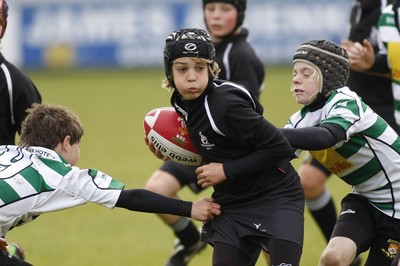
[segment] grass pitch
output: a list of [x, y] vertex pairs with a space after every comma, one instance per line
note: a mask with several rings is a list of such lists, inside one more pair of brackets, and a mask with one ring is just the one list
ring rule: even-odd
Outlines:
[[[148, 151], [143, 139], [143, 118], [148, 111], [157, 107], [168, 106], [170, 94], [159, 87], [164, 71], [160, 69], [146, 70], [104, 70], [56, 71], [26, 71], [41, 91], [44, 102], [55, 103], [69, 107], [79, 116], [85, 128], [85, 132], [81, 146], [81, 159], [77, 166], [84, 168], [96, 168], [125, 183], [127, 188], [142, 188], [150, 175], [162, 163]], [[28, 261], [37, 266], [57, 265], [62, 266], [100, 266], [135, 265], [158, 266], [163, 265], [171, 253], [174, 237], [171, 230], [164, 225], [154, 214], [138, 213], [120, 209], [109, 210], [104, 207], [93, 204], [87, 204], [82, 206], [62, 211], [42, 215], [36, 220], [21, 227], [13, 229], [7, 236], [8, 241], [20, 243], [25, 249]], [[265, 90], [260, 97], [265, 109], [264, 116], [278, 127], [283, 126], [290, 115], [300, 108], [290, 93], [291, 71], [290, 67], [267, 67]], [[317, 226], [306, 210], [305, 219], [305, 239], [301, 266], [317, 266], [319, 257], [326, 244]], [[328, 185], [334, 195], [338, 210], [341, 199], [351, 188], [336, 177], [331, 177]], [[190, 265], [197, 266], [211, 265], [212, 247], [208, 248], [194, 258]], [[204, 191], [198, 196], [184, 188], [179, 195], [184, 199], [194, 200], [211, 194], [211, 189]], [[261, 255], [257, 266], [267, 265], [264, 259]], [[294, 160], [293, 164], [298, 167], [301, 160]]]

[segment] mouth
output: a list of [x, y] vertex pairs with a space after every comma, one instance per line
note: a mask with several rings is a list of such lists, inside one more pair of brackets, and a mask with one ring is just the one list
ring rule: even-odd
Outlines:
[[193, 87], [188, 88], [188, 91], [191, 92], [197, 92], [198, 91], [197, 88]]
[[214, 30], [218, 30], [222, 29], [222, 26], [218, 24], [214, 24], [209, 27]]

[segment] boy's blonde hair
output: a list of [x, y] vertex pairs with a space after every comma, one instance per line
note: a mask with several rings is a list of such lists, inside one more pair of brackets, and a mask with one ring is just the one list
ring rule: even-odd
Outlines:
[[40, 104], [33, 104], [32, 107], [27, 110], [28, 115], [27, 116], [22, 123], [21, 128], [21, 133], [19, 145], [24, 147], [31, 146], [38, 146], [53, 149], [60, 143], [64, 141], [65, 137], [69, 135], [71, 137], [70, 144], [79, 143], [84, 133], [83, 127], [77, 116], [70, 110], [65, 107], [58, 105], [54, 105], [44, 103]]
[[[210, 78], [214, 79], [218, 78], [218, 75], [220, 71], [219, 65], [217, 63], [207, 59], [194, 57], [190, 57], [190, 59], [197, 63], [206, 63], [208, 66], [208, 70]], [[173, 78], [172, 70], [171, 72], [171, 76], [169, 77], [165, 77], [162, 81], [161, 87], [169, 91], [175, 88], [173, 82], [174, 76]]]

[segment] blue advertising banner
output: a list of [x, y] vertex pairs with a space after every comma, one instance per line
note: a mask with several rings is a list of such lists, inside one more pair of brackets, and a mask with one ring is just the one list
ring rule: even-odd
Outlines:
[[[165, 0], [161, 1], [149, 0], [80, 1], [12, 0], [20, 15], [19, 27], [20, 35], [19, 41], [22, 65], [26, 67], [91, 67], [95, 66], [144, 67], [155, 67], [162, 66], [162, 51], [165, 39], [171, 31], [184, 27], [204, 27], [201, 1]], [[299, 44], [311, 39], [324, 38], [339, 41], [347, 35], [347, 22], [350, 5], [348, 0], [284, 0], [249, 0], [244, 24], [250, 31], [249, 40], [253, 45], [261, 58], [266, 65], [290, 63], [292, 54]]]

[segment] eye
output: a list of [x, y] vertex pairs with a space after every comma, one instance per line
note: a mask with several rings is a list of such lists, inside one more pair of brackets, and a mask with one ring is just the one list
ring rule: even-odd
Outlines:
[[304, 71], [303, 75], [305, 76], [303, 77], [308, 77], [312, 76], [313, 72], [309, 71]]
[[178, 72], [183, 73], [187, 70], [187, 67], [178, 67], [176, 68]]

